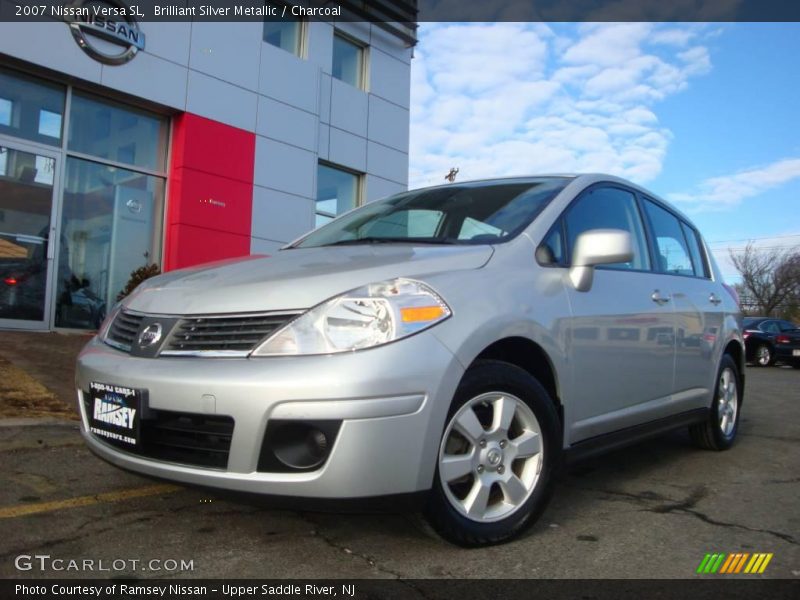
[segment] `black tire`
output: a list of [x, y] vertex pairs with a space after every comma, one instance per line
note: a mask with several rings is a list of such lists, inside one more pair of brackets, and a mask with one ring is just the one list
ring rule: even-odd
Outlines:
[[[743, 391], [740, 373], [736, 363], [730, 355], [725, 354], [722, 358], [718, 371], [714, 393], [714, 398], [711, 405], [708, 417], [705, 422], [690, 426], [689, 433], [693, 442], [697, 447], [709, 450], [720, 451], [729, 449], [735, 441], [740, 421], [743, 396]], [[736, 391], [736, 410], [732, 430], [727, 433], [723, 432], [721, 424], [720, 401], [720, 385], [723, 379], [723, 374], [727, 369], [732, 375]]]
[[800, 361], [797, 361], [797, 360], [792, 363], [792, 367], [795, 369], [800, 369]]
[[754, 364], [759, 367], [765, 367], [772, 366], [776, 360], [772, 349], [767, 343], [761, 343], [756, 348], [753, 355], [754, 357]]
[[439, 454], [437, 450], [437, 466], [425, 516], [434, 529], [445, 539], [455, 544], [466, 547], [485, 546], [509, 541], [534, 523], [544, 510], [552, 493], [553, 473], [561, 458], [562, 450], [562, 428], [553, 399], [536, 379], [519, 367], [500, 361], [486, 360], [476, 362], [465, 374], [454, 396], [442, 434], [443, 438], [451, 420], [464, 405], [481, 395], [493, 392], [505, 392], [521, 400], [533, 413], [540, 429], [542, 457], [539, 475], [529, 496], [516, 510], [504, 518], [489, 522], [479, 522], [466, 517], [453, 506], [447, 496], [439, 474]]

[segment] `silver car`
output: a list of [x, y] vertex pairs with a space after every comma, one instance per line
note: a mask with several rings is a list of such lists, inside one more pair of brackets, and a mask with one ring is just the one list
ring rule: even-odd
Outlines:
[[180, 482], [283, 497], [325, 500], [418, 500], [432, 525], [446, 539], [465, 546], [503, 542], [529, 526], [544, 509], [561, 459], [583, 456], [685, 426], [698, 446], [714, 450], [728, 449], [736, 438], [744, 391], [744, 349], [738, 303], [693, 224], [683, 215], [643, 188], [607, 175], [520, 177], [454, 184], [406, 192], [353, 210], [266, 258], [248, 258], [171, 272], [147, 281], [115, 308], [78, 359], [76, 382], [84, 437], [94, 453], [123, 468]]

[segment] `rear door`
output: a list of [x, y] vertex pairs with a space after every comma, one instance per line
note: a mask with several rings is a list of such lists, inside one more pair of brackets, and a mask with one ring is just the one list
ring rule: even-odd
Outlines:
[[705, 406], [716, 377], [716, 366], [722, 342], [721, 335], [723, 320], [723, 299], [719, 296], [718, 285], [710, 279], [710, 270], [703, 254], [699, 236], [695, 229], [659, 202], [645, 197], [643, 204], [655, 256], [656, 269], [661, 273], [671, 291], [676, 320], [676, 345], [674, 399], [677, 408], [684, 410]]

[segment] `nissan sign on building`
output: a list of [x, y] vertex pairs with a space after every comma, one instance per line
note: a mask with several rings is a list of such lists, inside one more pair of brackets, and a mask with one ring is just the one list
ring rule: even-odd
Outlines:
[[72, 34], [79, 46], [91, 57], [106, 64], [113, 65], [123, 64], [133, 58], [139, 50], [145, 50], [145, 37], [134, 16], [137, 10], [115, 0], [78, 0], [74, 4], [65, 6], [61, 9], [64, 20], [69, 23]]
[[[74, 0], [23, 7], [25, 18], [0, 21], [0, 317], [0, 327], [36, 329], [96, 329], [140, 267], [167, 271], [239, 256], [274, 253], [286, 243], [355, 206], [407, 189], [408, 172], [410, 63], [413, 49], [416, 1], [390, 0], [393, 15], [404, 15], [400, 24], [374, 18], [360, 1], [324, 2], [331, 15], [308, 12], [320, 3], [268, 3], [227, 15], [152, 15], [153, 3], [112, 0]], [[210, 0], [206, 8], [226, 7], [227, 3]], [[158, 332], [155, 323], [142, 347]]]

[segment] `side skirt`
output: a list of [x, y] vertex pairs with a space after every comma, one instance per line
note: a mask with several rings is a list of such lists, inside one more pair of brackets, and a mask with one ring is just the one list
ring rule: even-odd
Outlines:
[[572, 463], [599, 454], [636, 443], [645, 439], [683, 427], [703, 422], [708, 418], [710, 408], [700, 408], [680, 413], [667, 417], [583, 440], [574, 444], [565, 450], [565, 462]]

